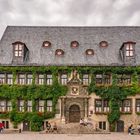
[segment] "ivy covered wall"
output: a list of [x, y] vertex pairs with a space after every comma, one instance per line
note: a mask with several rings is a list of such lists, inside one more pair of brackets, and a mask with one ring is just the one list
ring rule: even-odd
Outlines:
[[[94, 93], [95, 93], [101, 97], [101, 98], [109, 100], [110, 111], [108, 115], [108, 120], [111, 125], [114, 125], [116, 122], [120, 117], [119, 105], [118, 102], [124, 99], [128, 96], [130, 95], [134, 95], [140, 93], [140, 89], [138, 83], [138, 75], [140, 72], [140, 67], [87, 67], [83, 66], [79, 67], [59, 67], [55, 66], [47, 67], [43, 66], [39, 67], [30, 66], [22, 67], [23, 66], [18, 67], [2, 66], [4, 67], [0, 67], [0, 72], [12, 72], [13, 74], [14, 85], [0, 85], [0, 99], [8, 99], [12, 101], [12, 106], [13, 108], [11, 112], [3, 114], [0, 114], [0, 118], [10, 118], [14, 125], [16, 127], [18, 123], [22, 122], [22, 121], [26, 120], [31, 122], [31, 129], [35, 131], [37, 131], [41, 129], [42, 123], [43, 120], [52, 117], [54, 117], [55, 112], [55, 108], [57, 101], [60, 96], [66, 95], [68, 88], [65, 86], [60, 85], [58, 81], [58, 75], [59, 71], [65, 71], [69, 73], [70, 75], [71, 71], [72, 71], [76, 69], [81, 77], [83, 72], [84, 73], [89, 73], [91, 76], [91, 82], [88, 88], [88, 90], [89, 94]], [[35, 100], [37, 99], [52, 99], [53, 101], [53, 112], [49, 113], [45, 111], [43, 114], [38, 114], [35, 109]], [[38, 73], [44, 73], [48, 72], [48, 71], [52, 73], [53, 77], [53, 85], [50, 86], [46, 85], [36, 85], [35, 82], [35, 75]], [[112, 84], [108, 86], [96, 86], [95, 81], [95, 74], [97, 73], [108, 73], [112, 74]], [[16, 102], [18, 98], [26, 100], [32, 100], [33, 104], [33, 112], [31, 113], [27, 112], [21, 113], [17, 111], [17, 107]], [[32, 85], [17, 85], [16, 82], [16, 75], [20, 72], [29, 72], [33, 74], [33, 81]], [[128, 86], [122, 85], [124, 86], [118, 86], [116, 82], [116, 78], [117, 74], [124, 74], [127, 73], [132, 74], [132, 84]], [[36, 125], [32, 124], [36, 123]]]
[[[57, 75], [59, 70], [54, 67], [55, 68], [37, 67], [0, 67], [0, 72], [12, 72], [14, 76], [13, 77], [13, 81], [14, 79], [13, 85], [9, 85], [5, 84], [0, 85], [0, 99], [12, 100], [12, 111], [10, 112], [5, 112], [0, 114], [0, 118], [10, 118], [11, 122], [13, 122], [15, 129], [17, 126], [17, 125], [23, 121], [27, 121], [31, 122], [31, 130], [36, 131], [42, 130], [41, 129], [43, 120], [46, 119], [54, 117], [55, 113], [55, 108], [57, 101], [60, 96], [64, 96], [67, 92], [67, 87], [59, 84]], [[35, 74], [38, 73], [43, 73], [49, 72], [51, 71], [53, 76], [53, 84], [51, 85], [36, 85], [35, 82]], [[50, 99], [52, 100], [53, 106], [53, 111], [51, 112], [47, 112], [46, 109], [44, 113], [40, 113], [36, 111], [36, 100], [38, 99], [45, 100]], [[20, 72], [25, 72], [23, 73], [29, 72], [33, 74], [33, 80], [32, 85], [20, 85], [16, 84], [16, 74]], [[31, 113], [29, 112], [18, 112], [17, 101], [19, 99], [21, 99], [25, 101], [30, 100], [32, 101], [33, 105], [33, 109]]]

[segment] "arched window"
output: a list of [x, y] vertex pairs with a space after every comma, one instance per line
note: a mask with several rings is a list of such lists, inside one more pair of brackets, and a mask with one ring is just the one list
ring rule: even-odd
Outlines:
[[58, 49], [55, 51], [55, 55], [60, 56], [64, 55], [64, 51], [62, 49]]
[[92, 49], [88, 49], [85, 51], [86, 55], [94, 55], [94, 50]]
[[76, 41], [72, 41], [71, 44], [71, 48], [77, 48], [79, 45], [80, 44]]
[[51, 42], [47, 41], [44, 41], [42, 47], [47, 48], [51, 47]]
[[108, 47], [108, 42], [106, 41], [101, 41], [99, 44], [100, 47], [104, 47], [102, 48]]

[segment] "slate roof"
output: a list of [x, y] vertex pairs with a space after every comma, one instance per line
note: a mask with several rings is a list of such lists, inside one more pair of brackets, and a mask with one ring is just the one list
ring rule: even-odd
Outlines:
[[[117, 27], [79, 27], [57, 27], [31, 26], [8, 26], [6, 29], [0, 42], [0, 65], [17, 65], [12, 63], [13, 55], [13, 51], [12, 43], [19, 41], [25, 43], [29, 51], [29, 60], [21, 65], [36, 65], [38, 66], [43, 65], [47, 66], [52, 65], [77, 66], [97, 66], [102, 65], [107, 66], [114, 65], [118, 66], [119, 65], [123, 65], [123, 61], [121, 59], [119, 52], [120, 47], [122, 46], [123, 42], [131, 41], [136, 42], [135, 51], [136, 49], [136, 65], [140, 65], [140, 27], [127, 27], [123, 26]], [[51, 48], [43, 48], [41, 44], [45, 41], [50, 41], [52, 46]], [[107, 41], [109, 45], [107, 48], [102, 48], [98, 46], [101, 41]], [[56, 56], [54, 51], [61, 48], [64, 52], [64, 56]], [[70, 43], [75, 40], [79, 42], [79, 48], [71, 48]], [[87, 56], [84, 52], [88, 49], [94, 49], [94, 56]]]

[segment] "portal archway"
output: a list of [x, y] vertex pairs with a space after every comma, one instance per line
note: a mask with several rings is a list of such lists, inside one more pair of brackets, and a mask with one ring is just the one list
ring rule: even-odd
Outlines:
[[81, 118], [80, 113], [80, 109], [79, 105], [73, 104], [75, 105], [71, 105], [69, 109], [69, 122], [74, 122], [75, 123], [80, 121], [80, 116]]

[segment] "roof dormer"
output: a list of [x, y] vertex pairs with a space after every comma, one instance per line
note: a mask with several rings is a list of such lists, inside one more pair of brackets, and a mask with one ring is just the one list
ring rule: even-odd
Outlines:
[[50, 48], [51, 46], [51, 42], [49, 41], [44, 41], [42, 45], [42, 47], [46, 48]]
[[25, 43], [19, 41], [15, 41], [17, 42], [12, 43], [13, 47], [13, 62], [20, 64], [21, 63], [25, 62], [27, 60], [29, 51], [25, 44]]
[[58, 56], [63, 56], [64, 55], [64, 51], [62, 49], [58, 49], [55, 51], [55, 55]]
[[129, 42], [124, 42], [121, 47], [120, 50], [121, 57], [125, 64], [131, 64], [135, 62], [135, 46], [136, 42], [128, 41]]
[[78, 48], [79, 46], [79, 42], [77, 41], [72, 41], [70, 46], [72, 47], [70, 48]]

